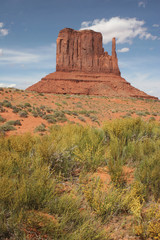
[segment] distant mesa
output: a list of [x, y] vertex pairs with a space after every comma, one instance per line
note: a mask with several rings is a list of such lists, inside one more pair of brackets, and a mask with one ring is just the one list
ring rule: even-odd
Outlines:
[[149, 95], [135, 88], [128, 83], [121, 75], [118, 64], [118, 60], [116, 52], [116, 41], [114, 37], [112, 40], [112, 55], [110, 56], [104, 49], [102, 43], [102, 34], [98, 32], [91, 30], [83, 30], [77, 31], [70, 28], [65, 28], [60, 31], [57, 40], [56, 67], [56, 72], [50, 74], [43, 78], [37, 83], [33, 85], [25, 90], [34, 91], [41, 93], [72, 94], [97, 95], [102, 96], [108, 96], [112, 97], [116, 96], [123, 97], [131, 97], [151, 99], [156, 99], [158, 98]]

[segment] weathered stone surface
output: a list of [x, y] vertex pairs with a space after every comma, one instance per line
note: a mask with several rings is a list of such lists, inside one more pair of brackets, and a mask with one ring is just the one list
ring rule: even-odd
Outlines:
[[89, 73], [100, 73], [98, 72], [105, 73], [113, 73], [120, 76], [120, 73], [118, 65], [118, 61], [116, 53], [116, 45], [115, 38], [113, 38], [112, 45], [112, 56], [109, 56], [107, 52], [104, 52], [104, 49], [102, 45], [102, 35], [101, 33], [90, 30], [75, 31], [75, 30], [69, 28], [65, 28], [59, 32], [57, 40], [56, 68], [56, 71], [63, 71], [67, 72], [74, 71]]
[[97, 74], [93, 73], [71, 72], [54, 72], [41, 79], [41, 81], [26, 89], [30, 91], [35, 91], [41, 93], [45, 93], [68, 94], [72, 94], [93, 95], [106, 96], [111, 97], [115, 96], [124, 97], [132, 97], [150, 99], [157, 99], [157, 98], [150, 96], [143, 92], [132, 86], [123, 78], [114, 74], [110, 73], [111, 74], [99, 73]]
[[114, 37], [112, 40], [112, 55], [110, 56], [104, 50], [102, 44], [102, 34], [89, 30], [76, 31], [69, 28], [67, 28], [60, 31], [57, 40], [56, 70], [56, 72], [50, 74], [43, 78], [37, 83], [28, 88], [27, 90], [32, 91], [48, 93], [65, 94], [74, 94], [95, 95], [108, 96], [131, 97], [151, 99], [158, 99], [155, 97], [153, 97], [135, 88], [128, 83], [125, 79], [121, 77], [118, 65], [118, 61], [116, 51], [116, 41]]

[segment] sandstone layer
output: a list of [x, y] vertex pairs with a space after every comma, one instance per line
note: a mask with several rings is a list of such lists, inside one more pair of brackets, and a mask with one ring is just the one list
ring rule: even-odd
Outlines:
[[78, 94], [91, 95], [110, 96], [129, 97], [144, 98], [153, 99], [157, 99], [135, 88], [128, 83], [121, 75], [118, 65], [118, 61], [116, 51], [116, 41], [114, 37], [112, 40], [112, 53], [111, 57], [106, 51], [105, 53], [102, 43], [102, 34], [91, 30], [87, 30], [77, 31], [69, 28], [65, 28], [59, 32], [57, 40], [56, 67], [56, 72], [50, 74], [43, 78], [37, 83], [28, 88], [27, 90], [32, 91], [48, 93], [65, 94]]

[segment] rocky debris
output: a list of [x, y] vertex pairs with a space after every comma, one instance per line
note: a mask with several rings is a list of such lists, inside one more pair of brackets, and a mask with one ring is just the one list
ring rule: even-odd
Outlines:
[[132, 86], [123, 78], [121, 76], [118, 65], [118, 61], [116, 51], [116, 41], [114, 37], [112, 40], [112, 53], [111, 57], [106, 51], [105, 53], [102, 43], [102, 34], [91, 30], [87, 30], [77, 31], [69, 28], [65, 28], [59, 32], [57, 40], [56, 67], [56, 72], [50, 74], [43, 78], [37, 83], [26, 89], [32, 91], [48, 93], [65, 94], [74, 94], [95, 95], [108, 96], [131, 97], [151, 99], [158, 99], [155, 97], [153, 97], [137, 89]]

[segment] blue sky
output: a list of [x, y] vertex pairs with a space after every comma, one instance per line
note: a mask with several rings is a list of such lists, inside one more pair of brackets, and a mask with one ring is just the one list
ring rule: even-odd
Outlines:
[[103, 38], [103, 42], [105, 50], [111, 53], [111, 41], [112, 37], [116, 37], [117, 41], [117, 53], [119, 61], [119, 65], [122, 76], [134, 86], [150, 94], [160, 98], [160, 4], [160, 0], [0, 0], [0, 86], [12, 86], [23, 89], [38, 81], [43, 77], [48, 74], [55, 71], [56, 61], [56, 41], [59, 31], [65, 27], [69, 27], [77, 30], [86, 28], [102, 32]]

